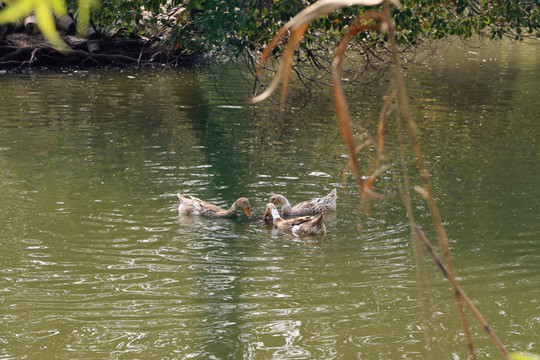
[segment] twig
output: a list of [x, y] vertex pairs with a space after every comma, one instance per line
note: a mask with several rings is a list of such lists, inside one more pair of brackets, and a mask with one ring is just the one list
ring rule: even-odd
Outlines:
[[352, 136], [351, 122], [348, 108], [341, 83], [342, 61], [346, 46], [350, 39], [359, 32], [371, 29], [379, 29], [376, 24], [364, 25], [360, 24], [363, 18], [357, 18], [349, 30], [344, 36], [335, 53], [333, 63], [332, 61], [334, 84], [333, 89], [337, 115], [343, 139], [349, 154], [349, 163], [358, 184], [361, 197], [363, 200], [367, 195], [366, 191], [358, 163], [358, 157], [355, 148], [353, 134]]
[[433, 259], [441, 270], [443, 274], [451, 284], [456, 294], [459, 294], [473, 315], [488, 334], [497, 347], [498, 347], [505, 359], [510, 360], [510, 354], [491, 328], [487, 322], [464, 291], [457, 283], [438, 256], [433, 247], [419, 226], [415, 224], [414, 230], [417, 237], [425, 246]]
[[393, 100], [397, 94], [396, 90], [393, 90], [384, 103], [379, 116], [379, 121], [377, 129], [377, 134], [378, 138], [377, 145], [377, 153], [374, 162], [374, 167], [377, 168], [379, 164], [381, 158], [384, 145], [384, 131], [386, 119], [393, 110], [393, 108], [387, 111], [391, 104]]

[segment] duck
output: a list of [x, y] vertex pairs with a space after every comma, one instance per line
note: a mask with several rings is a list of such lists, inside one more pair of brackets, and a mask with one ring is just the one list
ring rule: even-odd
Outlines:
[[177, 195], [180, 201], [180, 204], [178, 208], [180, 214], [204, 216], [215, 218], [223, 218], [234, 217], [236, 214], [238, 209], [243, 208], [247, 215], [251, 217], [252, 216], [250, 204], [249, 200], [245, 197], [241, 197], [236, 200], [230, 208], [226, 210], [195, 197], [190, 196], [190, 199], [179, 193]]
[[315, 198], [311, 200], [302, 202], [292, 207], [285, 196], [278, 194], [274, 194], [270, 197], [269, 202], [275, 205], [281, 204], [283, 216], [301, 216], [327, 212], [336, 210], [337, 190], [333, 189], [330, 193], [323, 197], [319, 198]]
[[313, 218], [309, 216], [286, 219], [281, 218], [277, 209], [273, 203], [268, 203], [266, 206], [266, 210], [264, 215], [265, 219], [271, 215], [273, 219], [273, 226], [284, 232], [290, 232], [295, 236], [326, 235], [326, 228], [323, 221], [324, 213], [322, 213], [317, 217]]

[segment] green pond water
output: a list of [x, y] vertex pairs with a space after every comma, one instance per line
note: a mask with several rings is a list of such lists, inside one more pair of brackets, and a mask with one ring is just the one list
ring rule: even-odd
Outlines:
[[[240, 74], [230, 69], [220, 74], [177, 70], [75, 71], [0, 75], [0, 359], [427, 359], [413, 250], [406, 215], [394, 176], [400, 173], [395, 124], [388, 121], [386, 163], [395, 164], [378, 178], [373, 189], [385, 195], [385, 200], [371, 203], [369, 215], [363, 213], [354, 180], [341, 181], [347, 158], [336, 119], [330, 89], [319, 93], [301, 112], [283, 111], [268, 103], [248, 105], [249, 89]], [[481, 48], [465, 48], [458, 43], [444, 47], [429, 65], [409, 65], [406, 80], [420, 141], [448, 234], [460, 283], [508, 349], [540, 353], [540, 245], [539, 98], [540, 48], [538, 44], [494, 43]], [[338, 189], [338, 209], [326, 218], [327, 236], [301, 239], [272, 230], [260, 220], [267, 200], [275, 192], [286, 195], [292, 204], [328, 193], [333, 187]], [[424, 286], [434, 358], [447, 359], [468, 358], [451, 289], [435, 264], [425, 255], [431, 287]], [[240, 195], [250, 199], [254, 216], [215, 220], [179, 216], [177, 192], [193, 195], [227, 208]], [[348, 94], [354, 121], [374, 133], [388, 82], [383, 81]], [[500, 358], [499, 352], [471, 317], [472, 334], [480, 358]], [[418, 194], [412, 193], [416, 218], [434, 244], [437, 240], [426, 205]], [[412, 186], [421, 183], [412, 167]]]

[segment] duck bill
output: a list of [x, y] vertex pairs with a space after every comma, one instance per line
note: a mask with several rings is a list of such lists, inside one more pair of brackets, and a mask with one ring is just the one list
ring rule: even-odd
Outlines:
[[269, 217], [271, 215], [269, 211], [268, 210], [264, 213], [263, 218], [265, 219]]
[[252, 213], [251, 212], [250, 207], [247, 207], [244, 209], [246, 213], [249, 217], [252, 217]]

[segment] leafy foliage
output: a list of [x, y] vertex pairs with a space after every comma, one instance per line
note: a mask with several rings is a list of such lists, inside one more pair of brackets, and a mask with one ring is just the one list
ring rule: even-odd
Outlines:
[[[527, 36], [540, 36], [539, 28], [540, 20], [539, 2], [535, 0], [502, 0], [495, 2], [484, 0], [405, 0], [402, 9], [394, 9], [393, 14], [397, 27], [397, 42], [404, 44], [416, 44], [426, 39], [438, 39], [453, 35], [468, 38], [476, 34], [493, 38], [511, 37], [517, 39], [522, 39]], [[215, 49], [231, 48], [241, 52], [246, 49], [260, 49], [279, 29], [283, 24], [316, 0], [305, 0], [301, 2], [294, 0], [240, 0], [236, 1], [218, 0], [190, 0], [186, 6], [186, 14], [175, 35], [179, 40], [188, 39], [187, 48], [205, 52]], [[312, 49], [314, 44], [323, 42], [336, 44], [357, 14], [368, 10], [352, 6], [320, 18], [311, 25], [312, 30], [305, 34], [305, 46]], [[381, 38], [372, 40], [373, 44], [381, 42]], [[359, 39], [366, 39], [365, 34]]]
[[509, 37], [521, 40], [526, 36], [540, 36], [539, 28], [540, 22], [540, 9], [538, 1], [532, 0], [515, 1], [511, 0], [503, 0], [495, 2], [484, 0], [444, 0], [440, 1], [424, 0], [408, 0], [404, 2], [405, 10], [395, 14], [399, 40], [413, 42], [419, 35], [437, 39], [452, 35], [457, 35], [464, 38], [468, 38], [475, 34], [497, 38]]
[[79, 35], [84, 36], [90, 21], [91, 10], [99, 8], [99, 0], [84, 0], [78, 2], [78, 7], [76, 8], [77, 12], [77, 31]]
[[60, 17], [66, 15], [66, 8], [63, 0], [21, 0], [19, 1], [6, 1], [7, 8], [0, 13], [0, 25], [10, 23], [16, 19], [22, 18], [28, 14], [33, 13], [35, 14], [39, 28], [51, 44], [60, 49], [65, 49], [65, 45], [56, 31], [55, 23], [53, 15]]
[[[92, 11], [91, 19], [102, 29], [122, 29], [128, 34], [143, 34], [145, 30], [143, 24], [166, 25], [172, 27], [165, 40], [186, 52], [195, 53], [211, 53], [226, 49], [237, 55], [247, 51], [260, 50], [285, 22], [316, 0], [305, 0], [154, 0], [66, 0], [68, 9], [76, 13], [84, 28]], [[393, 14], [396, 25], [396, 35], [398, 43], [414, 45], [430, 38], [437, 39], [452, 35], [467, 38], [477, 34], [493, 38], [509, 37], [515, 39], [535, 36], [540, 38], [540, 6], [538, 0], [500, 0], [495, 2], [486, 0], [404, 0], [402, 9], [394, 9]], [[336, 45], [356, 15], [368, 10], [352, 6], [317, 19], [310, 27], [301, 46], [309, 53], [321, 45]], [[0, 14], [0, 23], [7, 23], [12, 19], [33, 11], [40, 17], [40, 27], [51, 43], [59, 45], [59, 39], [53, 30], [51, 12], [58, 16], [66, 13], [66, 2], [62, 0], [5, 0], [8, 5]], [[369, 39], [372, 46], [384, 42], [383, 36], [361, 34], [356, 41]], [[166, 21], [159, 17], [173, 7], [182, 8], [174, 18]], [[280, 52], [282, 48], [278, 46], [274, 52]]]
[[[0, 12], [0, 25], [10, 23], [17, 19], [21, 19], [27, 15], [32, 13], [36, 16], [38, 27], [50, 43], [58, 49], [64, 51], [68, 49], [57, 32], [54, 17], [61, 17], [67, 15], [67, 8], [66, 3], [62, 0], [3, 0], [7, 5], [5, 9]], [[91, 8], [95, 5], [95, 0], [79, 0], [79, 32], [84, 33], [89, 22], [90, 12]]]
[[[166, 0], [100, 0], [100, 6], [94, 12], [92, 17], [95, 22], [99, 24], [101, 28], [107, 28], [123, 29], [130, 33], [139, 33], [141, 24], [143, 19], [143, 12], [145, 11], [151, 14], [154, 21], [163, 10], [162, 6], [168, 5]], [[77, 0], [69, 0], [71, 4], [76, 4]]]

